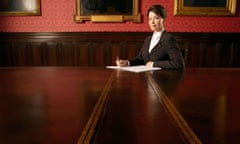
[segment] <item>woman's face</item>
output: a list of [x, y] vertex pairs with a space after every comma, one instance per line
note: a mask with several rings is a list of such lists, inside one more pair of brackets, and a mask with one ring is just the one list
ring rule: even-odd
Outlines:
[[153, 12], [149, 12], [148, 19], [149, 26], [152, 31], [161, 31], [163, 29], [164, 23], [163, 24], [164, 20], [162, 17], [158, 15]]

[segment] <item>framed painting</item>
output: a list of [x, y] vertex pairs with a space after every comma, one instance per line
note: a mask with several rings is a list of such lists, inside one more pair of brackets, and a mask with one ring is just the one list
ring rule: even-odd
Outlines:
[[141, 21], [141, 15], [138, 11], [139, 4], [139, 0], [76, 0], [76, 12], [74, 16], [74, 21], [77, 22], [83, 22], [88, 20], [94, 22], [115, 22], [132, 21], [137, 23]]
[[40, 6], [41, 1], [39, 0], [1, 0], [0, 3], [0, 16], [35, 16], [35, 15], [37, 16], [41, 14]]
[[237, 0], [174, 0], [174, 15], [177, 16], [235, 16], [236, 12], [236, 10]]

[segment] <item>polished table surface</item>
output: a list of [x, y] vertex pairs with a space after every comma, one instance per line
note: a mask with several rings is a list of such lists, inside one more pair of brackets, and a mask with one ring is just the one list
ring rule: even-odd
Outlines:
[[240, 106], [239, 88], [238, 84], [240, 80], [240, 69], [208, 68], [188, 68], [184, 71], [165, 70], [136, 73], [102, 68], [88, 67], [14, 67], [10, 68], [0, 68], [0, 144], [10, 144], [14, 143], [23, 144], [30, 144], [34, 143], [38, 144], [59, 143], [66, 144], [79, 143], [96, 143], [111, 144], [116, 143], [123, 144], [152, 144], [159, 143], [170, 144], [193, 143], [236, 143], [240, 142], [240, 116], [239, 112]]

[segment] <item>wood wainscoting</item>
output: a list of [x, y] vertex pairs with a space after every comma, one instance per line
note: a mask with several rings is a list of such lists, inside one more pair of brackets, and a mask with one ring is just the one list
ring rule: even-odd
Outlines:
[[[35, 32], [19, 33], [9, 33], [0, 33], [0, 66], [102, 66], [114, 64], [115, 57], [118, 56], [122, 58], [131, 58], [136, 55], [141, 48], [143, 41], [147, 35], [152, 34], [147, 32], [58, 32], [54, 33], [50, 32], [42, 33]], [[187, 55], [185, 56], [186, 66], [189, 67], [240, 67], [240, 33], [188, 33], [181, 32], [177, 33], [172, 33], [177, 39], [180, 49], [187, 49]]]

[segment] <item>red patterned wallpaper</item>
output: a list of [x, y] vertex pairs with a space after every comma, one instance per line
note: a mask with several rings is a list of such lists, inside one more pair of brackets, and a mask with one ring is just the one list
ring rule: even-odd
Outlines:
[[[75, 0], [41, 0], [41, 8], [42, 14], [41, 16], [15, 17], [0, 17], [0, 32], [98, 32], [102, 31], [113, 32], [136, 32], [134, 31], [141, 32], [149, 31], [146, 21], [146, 17], [145, 15], [147, 8], [153, 4], [159, 3], [165, 6], [167, 10], [167, 15], [168, 17], [165, 24], [167, 31], [172, 32], [240, 32], [240, 13], [239, 9], [237, 11], [237, 16], [233, 17], [179, 17], [173, 16], [173, 10], [174, 0], [140, 0], [140, 11], [143, 15], [143, 22], [137, 24], [130, 21], [123, 23], [92, 23], [88, 21], [84, 23], [78, 23], [78, 24], [73, 21], [73, 16], [75, 12]], [[238, 9], [240, 6], [240, 4], [238, 1]]]

